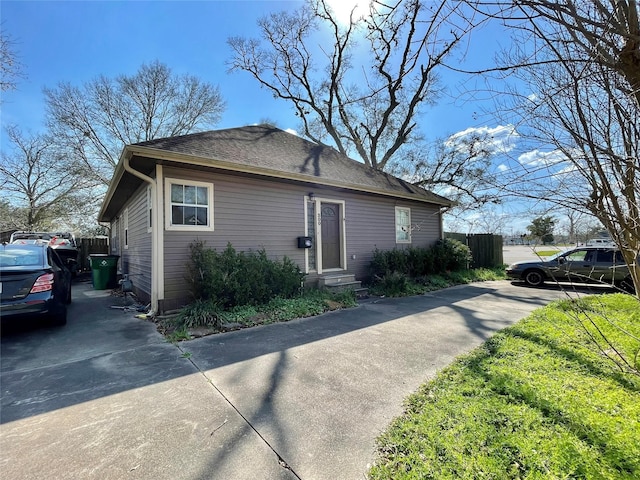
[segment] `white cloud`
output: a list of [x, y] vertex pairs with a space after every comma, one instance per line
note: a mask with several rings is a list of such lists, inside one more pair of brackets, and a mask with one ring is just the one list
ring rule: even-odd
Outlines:
[[541, 151], [536, 149], [522, 154], [518, 157], [518, 162], [523, 165], [528, 166], [552, 166], [564, 162], [567, 158], [561, 151], [557, 150], [546, 152]]
[[285, 131], [291, 134], [298, 136], [298, 134], [296, 130], [290, 128], [286, 128], [288, 129], [285, 129]]
[[459, 144], [468, 142], [474, 139], [479, 139], [484, 145], [484, 147], [492, 153], [507, 153], [515, 148], [515, 141], [519, 136], [513, 125], [500, 125], [492, 128], [487, 126], [481, 127], [472, 127], [452, 135], [444, 142], [447, 147], [454, 147]]
[[498, 171], [503, 172], [505, 172], [509, 170], [509, 168], [508, 166], [504, 164], [501, 164], [497, 166]]

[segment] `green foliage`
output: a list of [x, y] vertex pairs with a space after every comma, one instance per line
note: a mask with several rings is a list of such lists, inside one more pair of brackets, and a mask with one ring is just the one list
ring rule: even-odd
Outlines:
[[434, 273], [441, 273], [460, 270], [467, 269], [472, 259], [472, 255], [468, 246], [457, 240], [449, 239], [445, 239], [437, 242], [433, 248], [433, 269]]
[[348, 308], [356, 306], [357, 302], [353, 290], [335, 294], [327, 291], [311, 289], [294, 298], [287, 299], [277, 297], [262, 305], [251, 305], [237, 306], [227, 309], [222, 309], [218, 303], [211, 300], [206, 301], [198, 300], [187, 306], [175, 317], [161, 321], [160, 329], [170, 341], [181, 341], [190, 339], [189, 329], [201, 327], [208, 328], [210, 333], [220, 332], [230, 328], [234, 329], [269, 323], [279, 322], [316, 315], [338, 308]]
[[415, 295], [437, 290], [461, 284], [465, 284], [480, 281], [502, 280], [506, 278], [504, 268], [495, 268], [491, 269], [483, 268], [478, 269], [462, 270], [440, 274], [434, 274], [422, 276], [414, 278], [410, 278], [397, 272], [385, 275], [369, 287], [369, 292], [374, 295], [395, 297]]
[[309, 297], [286, 300], [288, 299], [276, 298], [269, 302], [264, 309], [269, 322], [279, 322], [297, 318], [302, 318], [322, 314], [325, 310], [325, 306], [323, 302], [317, 301], [317, 298]]
[[190, 245], [191, 254], [188, 269], [188, 279], [194, 298], [206, 301], [213, 301], [222, 308], [227, 309], [234, 306], [263, 304], [276, 297], [289, 298], [299, 293], [305, 276], [293, 261], [286, 257], [279, 261], [269, 259], [264, 249], [254, 252], [236, 252], [230, 243], [221, 253], [205, 247], [204, 242], [196, 241]]
[[554, 239], [553, 232], [556, 220], [550, 216], [541, 217], [535, 218], [532, 222], [527, 228], [530, 232], [532, 236], [540, 239], [544, 245], [546, 245], [553, 242]]
[[169, 342], [176, 343], [181, 341], [188, 340], [191, 338], [185, 327], [177, 329], [165, 329], [166, 337]]
[[[373, 294], [390, 296], [395, 297], [400, 296], [413, 295], [459, 283], [469, 283], [465, 280], [452, 280], [449, 276], [456, 272], [466, 271], [472, 257], [470, 249], [461, 242], [451, 239], [445, 239], [439, 241], [431, 247], [413, 247], [383, 251], [375, 249], [369, 266], [372, 280], [370, 290]], [[443, 274], [446, 278], [438, 277]]]
[[222, 309], [217, 301], [209, 300], [203, 300], [197, 299], [179, 312], [177, 322], [180, 326], [187, 328], [201, 327], [203, 326], [212, 327], [218, 329], [222, 326], [222, 319], [220, 315]]
[[459, 241], [451, 239], [440, 240], [430, 247], [411, 247], [404, 249], [396, 249], [385, 251], [375, 249], [369, 266], [372, 279], [381, 278], [393, 273], [399, 273], [414, 278], [432, 274], [437, 274], [466, 269], [472, 259], [470, 249]]
[[405, 275], [398, 272], [392, 272], [384, 275], [371, 287], [370, 292], [375, 295], [381, 295], [391, 297], [398, 297], [416, 295], [424, 292], [424, 288], [412, 281]]
[[494, 335], [490, 340], [467, 356], [461, 357], [407, 400], [405, 414], [397, 419], [379, 439], [379, 459], [369, 473], [371, 479], [545, 478], [622, 479], [640, 478], [640, 377], [637, 370], [623, 369], [592, 343], [592, 338], [599, 330], [605, 332], [620, 354], [632, 364], [640, 349], [640, 303], [634, 297], [617, 294], [582, 298], [576, 301], [557, 302], [535, 312], [525, 320]]
[[451, 280], [457, 284], [463, 284], [481, 281], [487, 281], [504, 280], [506, 277], [504, 267], [496, 267], [492, 268], [479, 268], [467, 270], [462, 270], [451, 272], [447, 275]]

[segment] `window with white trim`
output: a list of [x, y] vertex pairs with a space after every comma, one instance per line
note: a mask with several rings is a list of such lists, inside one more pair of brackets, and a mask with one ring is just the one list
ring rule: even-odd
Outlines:
[[396, 243], [411, 243], [411, 213], [410, 208], [402, 207], [396, 207], [395, 210], [396, 239]]
[[213, 184], [209, 183], [186, 180], [173, 179], [167, 178], [165, 181], [165, 191], [168, 199], [167, 203], [166, 226], [167, 230], [213, 230]]
[[111, 240], [110, 244], [111, 254], [119, 254], [118, 238], [119, 220], [116, 216], [111, 223]]

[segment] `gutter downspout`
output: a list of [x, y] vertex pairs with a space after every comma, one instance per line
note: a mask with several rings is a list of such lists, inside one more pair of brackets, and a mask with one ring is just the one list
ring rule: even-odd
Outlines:
[[[162, 210], [160, 206], [160, 197], [157, 180], [152, 178], [133, 168], [129, 162], [132, 152], [128, 152], [124, 155], [123, 164], [125, 171], [139, 178], [150, 185], [151, 189], [152, 209], [153, 213], [151, 234], [152, 238], [151, 245], [151, 308], [150, 315], [154, 315], [158, 310], [159, 299], [165, 296], [159, 292], [164, 285], [163, 277], [164, 273], [162, 258], [163, 258], [162, 237]], [[156, 166], [161, 175], [161, 166]]]

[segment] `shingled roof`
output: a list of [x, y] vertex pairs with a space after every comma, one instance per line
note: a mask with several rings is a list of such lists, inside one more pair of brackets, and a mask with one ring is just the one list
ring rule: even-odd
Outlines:
[[98, 221], [108, 222], [115, 216], [125, 201], [143, 180], [125, 171], [122, 158], [132, 158], [132, 162], [148, 173], [154, 160], [195, 167], [240, 172], [296, 182], [307, 182], [313, 184], [408, 199], [450, 207], [452, 201], [389, 174], [375, 170], [342, 154], [330, 147], [319, 145], [274, 127], [262, 125], [218, 130], [152, 140], [126, 146], [104, 200]]
[[319, 145], [277, 128], [270, 126], [261, 125], [211, 131], [153, 140], [135, 144], [139, 146], [196, 157], [202, 160], [210, 160], [213, 167], [217, 162], [255, 168], [283, 177], [293, 176], [303, 180], [307, 177], [310, 182], [363, 190], [414, 197], [418, 200], [431, 202], [442, 205], [451, 205], [449, 200], [391, 175], [373, 169], [340, 153], [331, 147]]

